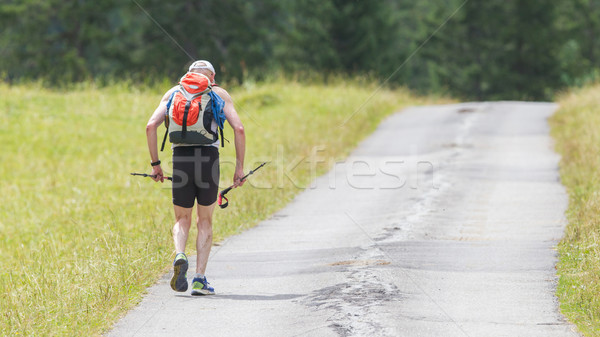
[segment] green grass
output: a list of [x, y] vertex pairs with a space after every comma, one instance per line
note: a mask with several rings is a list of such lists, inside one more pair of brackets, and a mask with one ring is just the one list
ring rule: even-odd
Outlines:
[[[108, 330], [118, 318], [140, 301], [145, 289], [170, 267], [173, 256], [171, 233], [173, 219], [169, 184], [157, 184], [147, 178], [131, 177], [130, 172], [150, 172], [149, 157], [145, 140], [145, 124], [167, 87], [141, 89], [123, 83], [101, 88], [84, 85], [69, 91], [49, 90], [38, 84], [11, 86], [0, 84], [0, 279], [0, 335], [65, 336], [98, 335]], [[341, 159], [387, 115], [406, 105], [429, 103], [402, 90], [382, 90], [344, 125], [340, 126], [375, 91], [375, 87], [356, 80], [324, 86], [279, 81], [236, 89], [231, 92], [247, 131], [246, 172], [260, 161], [271, 161], [268, 165], [252, 177], [248, 185], [230, 192], [230, 208], [215, 211], [215, 240], [219, 241], [254, 225], [285, 205], [317, 175], [325, 173], [332, 161], [318, 162], [318, 158]], [[234, 146], [228, 143], [222, 154], [221, 186], [230, 185], [233, 168]], [[166, 171], [170, 171], [170, 149], [161, 154]], [[233, 139], [231, 129], [226, 129], [226, 138]], [[196, 237], [194, 228], [189, 238]]]
[[562, 311], [586, 336], [600, 336], [600, 179], [600, 86], [576, 90], [561, 96], [559, 100], [561, 107], [551, 120], [552, 132], [557, 141], [556, 147], [562, 156], [561, 167], [561, 178], [568, 191], [570, 200], [567, 214], [568, 224], [564, 238], [559, 246], [559, 262], [557, 267], [559, 277], [558, 292]]

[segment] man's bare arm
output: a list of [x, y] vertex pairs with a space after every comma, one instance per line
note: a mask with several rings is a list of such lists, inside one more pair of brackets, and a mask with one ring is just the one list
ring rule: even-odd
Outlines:
[[[176, 88], [173, 88], [166, 93], [165, 93], [158, 106], [149, 120], [146, 127], [146, 132], [148, 148], [150, 153], [151, 162], [156, 162], [159, 160], [158, 151], [157, 130], [160, 125], [164, 122], [164, 118], [166, 111], [166, 106], [169, 98], [172, 92]], [[162, 169], [160, 165], [152, 166], [152, 175], [157, 175], [153, 179], [156, 181], [164, 181]]]
[[245, 131], [242, 123], [235, 109], [233, 101], [227, 91], [219, 87], [212, 88], [225, 102], [224, 112], [228, 122], [234, 130], [234, 141], [236, 152], [236, 165], [234, 177], [234, 187], [242, 186], [244, 182], [240, 180], [244, 175], [243, 167], [245, 154]]

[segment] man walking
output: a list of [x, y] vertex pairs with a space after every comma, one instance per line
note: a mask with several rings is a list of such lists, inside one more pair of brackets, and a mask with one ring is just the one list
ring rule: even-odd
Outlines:
[[[198, 234], [196, 244], [197, 256], [196, 273], [192, 281], [192, 295], [207, 295], [214, 294], [214, 288], [210, 286], [205, 276], [205, 272], [212, 244], [212, 217], [217, 197], [220, 173], [219, 166], [219, 145], [223, 140], [217, 137], [217, 124], [213, 117], [208, 133], [214, 134], [214, 142], [210, 143], [195, 144], [187, 142], [173, 143], [173, 185], [172, 190], [174, 210], [176, 222], [173, 228], [173, 237], [176, 253], [174, 264], [174, 274], [170, 284], [174, 291], [185, 292], [188, 288], [187, 276], [188, 260], [185, 254], [185, 248], [191, 224], [193, 206], [197, 202], [197, 222]], [[212, 92], [220, 97], [224, 102], [223, 111], [226, 119], [234, 131], [234, 141], [236, 153], [236, 164], [233, 182], [234, 187], [242, 186], [244, 182], [240, 179], [244, 176], [243, 167], [245, 152], [245, 131], [228, 92], [214, 84], [215, 70], [211, 63], [205, 60], [199, 60], [191, 65], [186, 76], [206, 77], [212, 87]], [[154, 181], [165, 181], [158, 154], [157, 129], [165, 120], [165, 114], [169, 113], [168, 108], [173, 109], [172, 105], [173, 98], [183, 87], [179, 85], [167, 91], [146, 126], [147, 141], [151, 159], [152, 171]], [[184, 118], [188, 119], [189, 102], [186, 107]], [[186, 123], [183, 122], [183, 138], [186, 134]], [[199, 108], [201, 112], [203, 107], [199, 102]]]

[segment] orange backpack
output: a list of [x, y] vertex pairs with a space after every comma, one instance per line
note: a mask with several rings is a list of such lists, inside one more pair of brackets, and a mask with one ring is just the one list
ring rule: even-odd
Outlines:
[[[210, 79], [206, 76], [202, 74], [189, 72], [180, 79], [179, 88], [172, 93], [167, 104], [167, 110], [165, 116], [165, 124], [167, 128], [162, 144], [161, 151], [163, 151], [167, 135], [168, 134], [170, 142], [178, 144], [209, 145], [214, 143], [218, 140], [218, 136], [216, 132], [212, 131], [212, 122], [216, 121], [221, 134], [221, 139], [223, 139], [223, 134], [222, 130], [224, 118], [215, 118], [224, 116], [222, 110], [223, 106], [222, 99], [212, 92], [212, 85]], [[213, 111], [217, 108], [222, 111]]]

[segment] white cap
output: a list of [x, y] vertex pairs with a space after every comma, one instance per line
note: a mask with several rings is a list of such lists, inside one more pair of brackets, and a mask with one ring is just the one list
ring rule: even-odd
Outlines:
[[213, 66], [209, 61], [203, 60], [198, 60], [193, 63], [190, 66], [188, 71], [190, 72], [194, 69], [209, 69], [212, 73], [216, 74], [215, 70]]

